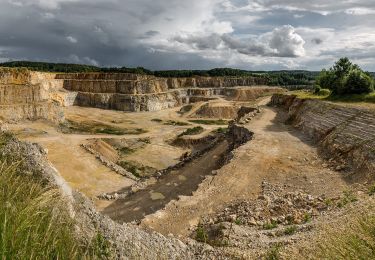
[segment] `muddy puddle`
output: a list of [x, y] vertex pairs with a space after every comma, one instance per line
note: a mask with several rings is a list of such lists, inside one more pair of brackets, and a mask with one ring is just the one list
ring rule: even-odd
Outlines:
[[218, 144], [209, 151], [199, 158], [187, 163], [180, 169], [173, 171], [162, 177], [154, 184], [151, 185], [144, 190], [139, 191], [131, 195], [124, 199], [119, 199], [103, 210], [103, 212], [114, 220], [122, 223], [142, 220], [146, 216], [154, 213], [163, 208], [172, 200], [177, 200], [179, 196], [189, 196], [195, 191], [206, 176], [211, 175], [213, 170], [220, 168], [223, 157], [226, 153], [229, 146], [227, 141], [225, 140]]

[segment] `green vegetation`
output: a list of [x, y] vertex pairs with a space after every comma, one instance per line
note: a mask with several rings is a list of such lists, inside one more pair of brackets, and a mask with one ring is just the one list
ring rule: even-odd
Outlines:
[[322, 88], [329, 89], [331, 90], [333, 95], [363, 94], [368, 94], [374, 91], [374, 80], [372, 76], [368, 72], [364, 72], [358, 65], [351, 63], [348, 58], [342, 58], [333, 65], [329, 70], [322, 70], [317, 79], [316, 84]]
[[179, 121], [169, 120], [165, 122], [164, 125], [180, 126], [186, 126], [191, 124], [188, 123]]
[[312, 219], [312, 215], [309, 213], [305, 213], [303, 219], [305, 224], [306, 223], [307, 223], [311, 221]]
[[353, 217], [345, 223], [343, 223], [344, 228], [337, 230], [329, 229], [325, 237], [323, 237], [313, 249], [312, 253], [316, 259], [375, 259], [375, 216], [370, 213], [366, 213]]
[[286, 235], [292, 235], [296, 233], [297, 231], [297, 227], [294, 225], [290, 226], [289, 226], [285, 228], [283, 232], [285, 236]]
[[371, 185], [368, 192], [370, 196], [371, 196], [375, 195], [375, 184], [374, 184], [372, 185]]
[[273, 245], [267, 252], [265, 256], [265, 259], [268, 260], [277, 260], [281, 258], [280, 256], [280, 252], [282, 248], [282, 245], [280, 243], [276, 243], [278, 244]]
[[274, 229], [277, 228], [278, 224], [277, 226], [277, 222], [273, 221], [266, 223], [263, 225], [263, 229], [268, 230]]
[[350, 203], [354, 202], [358, 200], [353, 191], [352, 190], [348, 190], [343, 192], [343, 195], [340, 200], [337, 204], [337, 206], [341, 208]]
[[230, 77], [253, 77], [258, 84], [262, 84], [276, 86], [301, 85], [312, 85], [318, 73], [316, 72], [302, 71], [250, 71], [228, 68], [217, 68], [209, 70], [176, 70], [154, 71], [149, 70], [142, 67], [133, 68], [121, 67], [102, 68], [95, 66], [75, 64], [53, 63], [23, 61], [14, 61], [10, 62], [0, 63], [0, 67], [25, 68], [35, 71], [62, 73], [88, 73], [92, 72], [113, 73], [133, 73], [143, 75], [152, 75], [158, 77], [182, 77], [205, 76], [217, 77], [221, 76]]
[[182, 133], [177, 136], [180, 137], [181, 137], [185, 135], [196, 135], [202, 133], [204, 130], [205, 129], [199, 126], [191, 128], [190, 128], [186, 130]]
[[131, 129], [115, 127], [113, 126], [97, 122], [77, 122], [70, 120], [66, 120], [66, 122], [60, 124], [60, 129], [62, 133], [69, 134], [75, 133], [76, 134], [97, 134], [120, 135], [137, 135], [142, 134], [147, 132], [146, 130], [139, 128], [133, 128]]
[[[8, 156], [0, 155], [0, 255], [0, 259], [91, 259], [102, 258], [103, 255], [110, 256], [111, 249], [107, 241], [102, 237], [99, 245], [95, 239], [89, 244], [77, 238], [74, 233], [75, 227], [75, 222], [70, 216], [64, 198], [61, 196], [60, 191], [49, 186], [39, 178], [37, 171], [32, 174], [25, 172], [22, 155], [13, 154]], [[10, 140], [11, 136], [3, 134], [0, 137], [0, 146], [2, 147]]]
[[122, 160], [118, 162], [118, 166], [119, 165], [131, 173], [136, 177], [140, 178], [147, 177], [155, 173], [156, 171], [157, 170], [153, 168], [148, 166], [145, 166], [139, 163], [132, 161], [128, 161]]
[[208, 235], [205, 229], [201, 226], [197, 228], [196, 233], [195, 239], [199, 242], [207, 243], [208, 237]]
[[182, 114], [186, 113], [191, 111], [193, 107], [193, 105], [189, 104], [184, 106], [180, 109], [179, 113]]
[[215, 132], [219, 134], [227, 134], [228, 130], [228, 128], [223, 128], [221, 127], [217, 129], [213, 132]]
[[332, 102], [354, 103], [364, 102], [365, 103], [375, 103], [375, 92], [370, 93], [368, 94], [361, 94], [339, 95], [331, 95], [327, 92], [323, 93], [320, 94], [322, 95], [314, 94], [313, 92], [305, 91], [293, 91], [292, 93], [298, 97], [302, 99], [319, 99]]
[[228, 125], [229, 122], [226, 120], [218, 119], [220, 120], [209, 120], [201, 119], [199, 120], [189, 120], [189, 122], [197, 124], [210, 125]]
[[121, 149], [119, 149], [120, 153], [123, 155], [127, 155], [131, 154], [135, 152], [135, 150], [128, 147], [121, 147]]
[[242, 225], [243, 223], [242, 219], [240, 218], [238, 218], [233, 222], [237, 225]]

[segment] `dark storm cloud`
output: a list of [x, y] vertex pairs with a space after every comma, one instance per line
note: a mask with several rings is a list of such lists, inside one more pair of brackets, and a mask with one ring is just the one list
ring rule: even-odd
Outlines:
[[0, 61], [7, 59], [22, 59], [61, 62], [83, 63], [106, 66], [144, 66], [153, 69], [192, 68], [204, 68], [230, 66], [246, 68], [268, 68], [292, 66], [303, 68], [309, 65], [313, 69], [326, 65], [327, 61], [346, 54], [348, 49], [356, 50], [355, 58], [370, 68], [375, 66], [362, 52], [359, 46], [371, 46], [375, 39], [372, 28], [375, 24], [375, 2], [368, 0], [357, 0], [336, 2], [323, 0], [310, 1], [290, 0], [194, 0], [188, 1], [170, 0], [0, 0]]

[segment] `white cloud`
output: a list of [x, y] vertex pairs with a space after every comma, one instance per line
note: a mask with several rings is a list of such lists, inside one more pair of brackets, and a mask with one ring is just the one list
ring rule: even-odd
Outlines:
[[185, 45], [195, 50], [199, 51], [208, 49], [225, 51], [230, 50], [238, 51], [238, 53], [253, 56], [263, 56], [286, 57], [300, 57], [305, 55], [305, 51], [304, 46], [305, 42], [301, 36], [297, 34], [293, 26], [286, 25], [275, 29], [272, 32], [266, 33], [255, 38], [240, 39], [228, 34], [212, 34], [208, 35], [202, 34], [188, 34], [176, 36], [172, 40]]
[[78, 42], [78, 40], [72, 36], [67, 36], [66, 38], [69, 42], [74, 44]]

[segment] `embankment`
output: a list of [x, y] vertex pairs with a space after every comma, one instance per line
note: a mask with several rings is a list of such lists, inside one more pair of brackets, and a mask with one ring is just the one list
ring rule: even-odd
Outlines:
[[375, 112], [370, 110], [346, 107], [336, 104], [316, 100], [304, 99], [300, 99], [292, 95], [283, 95], [277, 94], [272, 97], [271, 105], [279, 106], [288, 110], [288, 122], [302, 131], [317, 142], [320, 153], [330, 160], [328, 161], [336, 166], [337, 170], [349, 169], [353, 172], [352, 179], [359, 180], [375, 180]]

